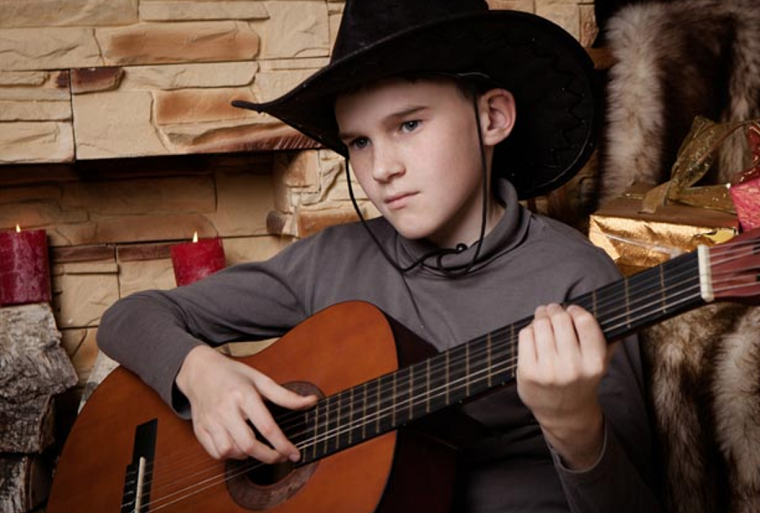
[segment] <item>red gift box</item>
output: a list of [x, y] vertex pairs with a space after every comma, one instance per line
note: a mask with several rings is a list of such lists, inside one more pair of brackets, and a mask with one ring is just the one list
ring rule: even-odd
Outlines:
[[754, 123], [748, 127], [748, 136], [749, 146], [753, 156], [752, 163], [748, 169], [740, 173], [732, 182], [729, 191], [741, 226], [744, 231], [760, 227], [760, 124]]

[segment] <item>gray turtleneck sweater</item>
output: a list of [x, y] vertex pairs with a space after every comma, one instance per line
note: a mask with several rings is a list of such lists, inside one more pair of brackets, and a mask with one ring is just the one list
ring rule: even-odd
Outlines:
[[[182, 415], [188, 416], [187, 407], [174, 389], [174, 379], [187, 353], [198, 344], [216, 345], [235, 340], [263, 339], [279, 336], [311, 315], [331, 305], [352, 299], [370, 302], [442, 351], [531, 315], [537, 305], [564, 301], [618, 279], [617, 269], [607, 256], [574, 230], [555, 221], [532, 214], [519, 205], [512, 185], [502, 182], [499, 192], [507, 207], [503, 219], [484, 240], [476, 265], [467, 275], [451, 279], [432, 267], [423, 266], [403, 275], [389, 264], [359, 223], [337, 226], [291, 245], [267, 262], [236, 265], [195, 284], [169, 291], [152, 291], [135, 294], [119, 301], [104, 314], [97, 338], [103, 351], [140, 376]], [[605, 451], [594, 467], [584, 472], [569, 471], [545, 442], [538, 425], [512, 386], [463, 406], [467, 414], [490, 428], [492, 436], [463, 448], [462, 509], [471, 512], [655, 512], [660, 510], [653, 490], [652, 447], [645, 404], [640, 355], [634, 338], [618, 346], [600, 390], [600, 399], [605, 412]], [[391, 257], [403, 267], [433, 248], [424, 242], [405, 240], [382, 218], [367, 223]], [[445, 265], [461, 265], [471, 262], [476, 246], [442, 259]]]

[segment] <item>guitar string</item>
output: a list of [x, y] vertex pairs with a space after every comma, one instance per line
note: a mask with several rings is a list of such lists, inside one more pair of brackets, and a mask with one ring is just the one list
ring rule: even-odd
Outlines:
[[[308, 443], [321, 443], [325, 440], [319, 439], [315, 441], [309, 440], [305, 441]], [[356, 428], [344, 428], [343, 431], [350, 430], [354, 429]], [[376, 412], [375, 415], [380, 415], [384, 412], [380, 411], [382, 412]], [[329, 431], [327, 431], [327, 435], [323, 435], [328, 437], [332, 435], [330, 435]], [[336, 436], [340, 436], [341, 433], [340, 433]], [[413, 407], [413, 404], [410, 406]], [[328, 422], [329, 424], [329, 420], [328, 418]], [[731, 287], [734, 288], [736, 287]]]
[[[150, 501], [151, 511], [157, 511], [170, 506], [208, 489], [221, 484], [228, 480], [241, 476], [257, 468], [266, 465], [252, 460], [252, 464], [246, 467], [245, 466], [233, 473], [223, 473], [203, 481], [203, 482], [196, 484], [196, 488], [188, 487], [184, 489], [160, 498]], [[516, 359], [510, 359], [501, 364], [502, 369], [497, 370], [497, 372], [502, 372], [504, 368], [511, 370], [514, 368]], [[175, 498], [170, 502], [164, 504], [156, 505], [155, 503], [166, 500], [171, 497]], [[182, 496], [176, 497], [179, 494], [189, 490], [189, 492]], [[678, 306], [676, 304], [671, 306]]]
[[[321, 433], [321, 438], [316, 440], [306, 440], [300, 442], [308, 444], [311, 443], [315, 444], [324, 443], [334, 435], [326, 428]], [[343, 430], [343, 433], [338, 433], [339, 436], [347, 431], [350, 431], [356, 428], [350, 426], [346, 427], [344, 424], [340, 424], [341, 418], [337, 418], [335, 422], [338, 422]], [[372, 414], [375, 416], [381, 416], [385, 414], [385, 410], [380, 410]], [[412, 409], [414, 405], [415, 398], [411, 397], [410, 400], [411, 404], [407, 406], [403, 406]], [[325, 420], [325, 424], [329, 425], [330, 420], [329, 418]], [[419, 397], [416, 401], [421, 402], [425, 400]], [[383, 402], [380, 402], [378, 408], [383, 407]], [[195, 474], [201, 474], [205, 472], [202, 471]], [[374, 422], [374, 419], [370, 419], [369, 422]], [[450, 383], [449, 386], [451, 386], [456, 383]], [[380, 392], [378, 389], [378, 396]], [[292, 439], [295, 436], [291, 436]]]
[[[509, 371], [513, 368], [512, 364], [514, 364], [514, 359], [508, 361], [504, 363]], [[343, 433], [350, 429], [355, 429], [355, 427], [352, 428], [343, 428], [343, 431], [338, 433], [337, 437], [338, 436]], [[316, 442], [312, 441], [307, 441], [307, 443], [321, 443], [323, 440], [317, 440]], [[476, 381], [486, 379], [481, 377], [470, 381]], [[249, 472], [251, 468], [245, 468], [242, 472]], [[384, 412], [376, 412], [374, 415], [382, 414]], [[375, 422], [375, 419], [369, 419], [369, 422]], [[179, 491], [174, 494], [175, 495], [183, 491]], [[460, 378], [460, 381], [467, 378]], [[205, 484], [207, 482], [203, 481], [205, 482], [201, 484]], [[498, 368], [496, 372], [499, 372]], [[451, 388], [450, 384], [448, 388]], [[441, 388], [446, 388], [445, 386]], [[261, 464], [257, 464], [260, 466]], [[221, 473], [220, 476], [221, 478]], [[214, 478], [209, 478], [212, 479]]]
[[[223, 478], [222, 481], [208, 482], [211, 478], [199, 484], [203, 488], [199, 488], [184, 496], [176, 498], [172, 501], [163, 505], [158, 505], [155, 507], [151, 507], [151, 510], [156, 511], [162, 509], [178, 502], [207, 489], [217, 485], [225, 481], [245, 474], [259, 466], [265, 465], [263, 464], [256, 462], [253, 466], [241, 469], [236, 472], [229, 475], [225, 474], [220, 474], [217, 478]], [[511, 371], [514, 367], [514, 358], [504, 363], [507, 369]], [[188, 490], [181, 490], [172, 495], [176, 495]], [[163, 500], [171, 496], [165, 496], [160, 500]], [[158, 498], [156, 501], [152, 501], [151, 503], [160, 501]], [[689, 297], [682, 301], [690, 299]], [[678, 305], [674, 304], [673, 307]]]
[[[431, 374], [435, 377], [441, 366], [446, 365], [442, 361], [439, 365], [431, 366]], [[474, 361], [482, 356], [482, 349], [479, 354], [478, 350], [471, 352], [470, 356]], [[461, 355], [449, 361], [449, 365], [461, 363], [461, 361], [465, 355]], [[288, 420], [283, 416], [286, 419], [279, 419], [279, 423], [284, 431], [287, 431], [291, 426], [287, 425], [283, 420]], [[170, 480], [172, 477], [170, 472], [161, 472], [165, 479]], [[407, 385], [403, 379], [402, 381], [396, 385], [403, 388]], [[289, 436], [291, 439], [301, 435], [303, 433], [295, 433]], [[202, 450], [196, 452], [202, 457], [206, 452]], [[376, 395], [382, 395], [382, 390], [378, 389]], [[632, 286], [630, 291], [634, 292], [637, 287]], [[297, 415], [304, 412], [293, 412], [293, 414]], [[345, 397], [339, 399], [342, 403], [346, 398]], [[168, 466], [166, 465], [162, 465], [162, 470]], [[297, 422], [301, 423], [300, 415]], [[660, 294], [661, 290], [658, 289], [657, 293]], [[350, 402], [346, 405], [350, 407], [351, 403]], [[180, 470], [185, 471], [188, 469], [185, 468]], [[203, 473], [203, 469], [197, 473]], [[326, 407], [332, 406], [327, 403]], [[615, 303], [619, 303], [615, 298]], [[347, 391], [342, 392], [345, 395]], [[159, 470], [155, 469], [154, 473]], [[648, 284], [646, 281], [644, 285]], [[642, 288], [640, 285], [638, 288]], [[353, 404], [357, 404], [355, 401]]]

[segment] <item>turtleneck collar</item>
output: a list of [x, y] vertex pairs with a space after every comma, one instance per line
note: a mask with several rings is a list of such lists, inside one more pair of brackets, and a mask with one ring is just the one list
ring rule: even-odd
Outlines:
[[[507, 180], [501, 179], [496, 182], [497, 193], [505, 205], [505, 211], [501, 219], [493, 229], [485, 236], [481, 250], [472, 272], [475, 272], [499, 255], [515, 247], [523, 238], [527, 230], [528, 220], [523, 208], [519, 203], [515, 189]], [[436, 249], [435, 245], [425, 239], [411, 240], [397, 235], [396, 251], [399, 264], [403, 267], [409, 265], [424, 255]], [[445, 267], [451, 268], [469, 265], [478, 244], [474, 243], [462, 252], [444, 256], [441, 261]], [[444, 276], [444, 273], [434, 267], [435, 257], [424, 265], [417, 269], [410, 271], [410, 275], [418, 272]]]

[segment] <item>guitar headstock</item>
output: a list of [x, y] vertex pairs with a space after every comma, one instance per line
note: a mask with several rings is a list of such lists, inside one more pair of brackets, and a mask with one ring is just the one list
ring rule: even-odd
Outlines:
[[740, 235], [728, 242], [709, 249], [710, 272], [713, 294], [716, 299], [731, 300], [753, 303], [760, 303], [760, 228], [755, 228]]

